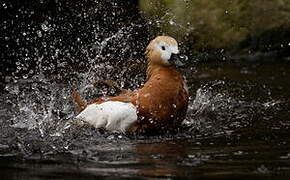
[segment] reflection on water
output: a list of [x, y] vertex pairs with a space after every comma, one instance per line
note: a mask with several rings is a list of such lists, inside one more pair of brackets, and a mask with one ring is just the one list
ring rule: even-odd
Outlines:
[[[246, 64], [208, 63], [183, 70], [189, 81], [191, 96], [189, 111], [183, 127], [177, 135], [169, 134], [155, 137], [135, 136], [128, 136], [98, 131], [86, 125], [80, 127], [70, 121], [74, 115], [72, 103], [70, 97], [71, 88], [69, 84], [61, 83], [56, 83], [54, 79], [48, 79], [38, 76], [7, 84], [6, 89], [2, 94], [0, 109], [1, 113], [0, 158], [1, 174], [9, 179], [42, 179], [59, 178], [64, 179], [111, 178], [168, 178], [185, 177], [210, 179], [214, 178], [229, 179], [233, 177], [237, 179], [271, 179], [274, 175], [276, 179], [284, 179], [289, 176], [290, 170], [289, 132], [290, 122], [289, 116], [290, 90], [289, 74], [290, 65], [286, 63], [258, 64]], [[99, 93], [93, 91], [89, 96], [93, 97]]]
[[18, 177], [25, 179], [33, 178], [38, 179], [48, 179], [57, 177], [63, 179], [77, 179], [102, 177], [121, 178], [133, 178], [142, 177], [147, 179], [156, 178], [199, 178], [210, 179], [214, 178], [229, 179], [233, 177], [237, 179], [242, 179], [249, 177], [252, 179], [270, 179], [274, 177], [277, 179], [285, 179], [289, 174], [289, 155], [285, 154], [289, 149], [289, 145], [279, 145], [279, 142], [274, 142], [279, 147], [273, 147], [267, 143], [260, 141], [252, 141], [249, 147], [248, 143], [236, 145], [231, 145], [230, 140], [225, 140], [219, 143], [207, 142], [195, 142], [192, 140], [169, 141], [165, 142], [145, 144], [141, 143], [134, 143], [130, 145], [130, 149], [123, 149], [121, 144], [117, 149], [111, 148], [99, 150], [95, 157], [91, 157], [85, 160], [80, 157], [74, 156], [70, 154], [62, 154], [54, 155], [18, 162], [14, 159], [8, 158], [2, 158], [1, 168], [6, 168], [5, 172], [0, 173], [6, 177], [11, 177], [12, 173], [15, 180]]

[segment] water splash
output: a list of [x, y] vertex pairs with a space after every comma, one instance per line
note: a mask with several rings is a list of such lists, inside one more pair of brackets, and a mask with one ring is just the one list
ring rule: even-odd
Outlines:
[[46, 125], [55, 119], [59, 119], [60, 117], [65, 115], [70, 116], [72, 109], [69, 94], [70, 90], [61, 85], [62, 84], [52, 83], [45, 79], [34, 77], [33, 79], [19, 80], [14, 83], [7, 84], [5, 89], [10, 93], [8, 95], [9, 99], [9, 103], [12, 104], [12, 111], [13, 117], [11, 118], [12, 126], [16, 128], [22, 128], [33, 129], [38, 128], [41, 134], [43, 135], [43, 131], [46, 131]]
[[[253, 126], [258, 122], [265, 126], [261, 120], [256, 117], [263, 119], [274, 117], [269, 115], [273, 109], [277, 109], [282, 102], [283, 101], [277, 100], [269, 100], [265, 102], [251, 101], [246, 101], [241, 97], [245, 97], [249, 93], [245, 87], [235, 87], [224, 81], [219, 80], [217, 81], [213, 81], [204, 85], [196, 91], [195, 97], [192, 101], [189, 106], [189, 110], [188, 115], [184, 123], [188, 126], [190, 126], [192, 131], [203, 136], [217, 136], [230, 135], [235, 132], [240, 130], [249, 128]], [[235, 89], [239, 88], [238, 97], [235, 93]], [[232, 88], [227, 88], [230, 86]]]

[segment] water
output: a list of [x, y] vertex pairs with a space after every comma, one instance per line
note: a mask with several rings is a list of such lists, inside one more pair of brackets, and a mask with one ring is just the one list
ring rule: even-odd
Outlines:
[[[2, 4], [10, 17], [2, 23], [5, 43], [3, 61], [6, 68], [1, 69], [0, 120], [0, 175], [5, 179], [50, 179], [54, 178], [65, 179], [173, 179], [177, 178], [184, 179], [290, 179], [290, 138], [289, 134], [290, 122], [290, 63], [279, 59], [248, 63], [232, 62], [227, 59], [220, 61], [203, 61], [181, 43], [182, 50], [188, 57], [189, 66], [181, 71], [187, 77], [190, 94], [190, 101], [188, 113], [183, 125], [178, 133], [153, 136], [114, 134], [95, 129], [87, 125], [78, 125], [72, 119], [75, 115], [71, 95], [72, 89], [77, 89], [87, 102], [99, 96], [118, 94], [117, 90], [95, 82], [113, 79], [124, 88], [135, 89], [141, 87], [145, 81], [146, 64], [143, 54], [149, 41], [145, 30], [148, 24], [143, 24], [139, 17], [132, 16], [118, 7], [127, 7], [126, 3], [117, 4], [112, 1], [90, 1], [92, 6], [65, 4], [55, 1], [56, 9], [45, 11], [44, 6], [40, 5], [38, 10], [26, 4], [17, 6], [10, 2]], [[112, 11], [103, 10], [108, 6], [112, 7]], [[172, 19], [169, 23], [178, 26]], [[39, 3], [46, 4], [46, 0]], [[29, 21], [31, 15], [33, 20]]]
[[[290, 168], [289, 133], [290, 122], [289, 115], [290, 85], [287, 79], [289, 75], [290, 63], [247, 64], [213, 63], [200, 64], [184, 70], [183, 73], [187, 75], [191, 94], [190, 107], [183, 128], [178, 134], [171, 134], [150, 137], [142, 136], [129, 136], [99, 131], [85, 125], [80, 127], [70, 120], [74, 115], [72, 102], [70, 98], [71, 86], [65, 83], [56, 83], [53, 78], [49, 79], [39, 76], [29, 79], [21, 79], [16, 82], [6, 85], [6, 91], [1, 94], [1, 144], [0, 148], [1, 158], [1, 175], [10, 179], [49, 179], [54, 177], [64, 179], [105, 178], [159, 178], [163, 179], [182, 178], [229, 179], [233, 177], [240, 179], [248, 178], [253, 179], [289, 179]], [[91, 92], [90, 96], [98, 96], [95, 94]], [[93, 88], [89, 86], [87, 92]]]

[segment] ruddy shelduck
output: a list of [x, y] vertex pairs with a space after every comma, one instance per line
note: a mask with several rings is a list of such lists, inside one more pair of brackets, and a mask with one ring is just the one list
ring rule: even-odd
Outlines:
[[146, 74], [147, 76], [147, 81], [142, 88], [134, 91], [128, 91], [120, 95], [113, 97], [100, 98], [92, 103], [87, 105], [81, 101], [79, 95], [73, 92], [74, 101], [83, 109], [75, 118], [79, 119], [90, 124], [96, 128], [103, 128], [109, 131], [128, 132], [147, 132], [151, 130], [163, 132], [169, 129], [173, 129], [181, 124], [186, 115], [188, 104], [189, 95], [185, 79], [177, 70], [177, 66], [182, 64], [178, 59], [179, 55], [178, 43], [174, 38], [167, 36], [158, 36], [150, 42], [146, 49], [145, 53], [148, 63]]

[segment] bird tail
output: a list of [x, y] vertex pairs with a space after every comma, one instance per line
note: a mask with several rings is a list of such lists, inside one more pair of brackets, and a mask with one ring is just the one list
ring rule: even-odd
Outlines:
[[75, 105], [77, 105], [76, 109], [75, 110], [76, 114], [78, 114], [83, 110], [85, 109], [87, 105], [81, 98], [78, 92], [74, 89], [72, 93], [72, 98]]

